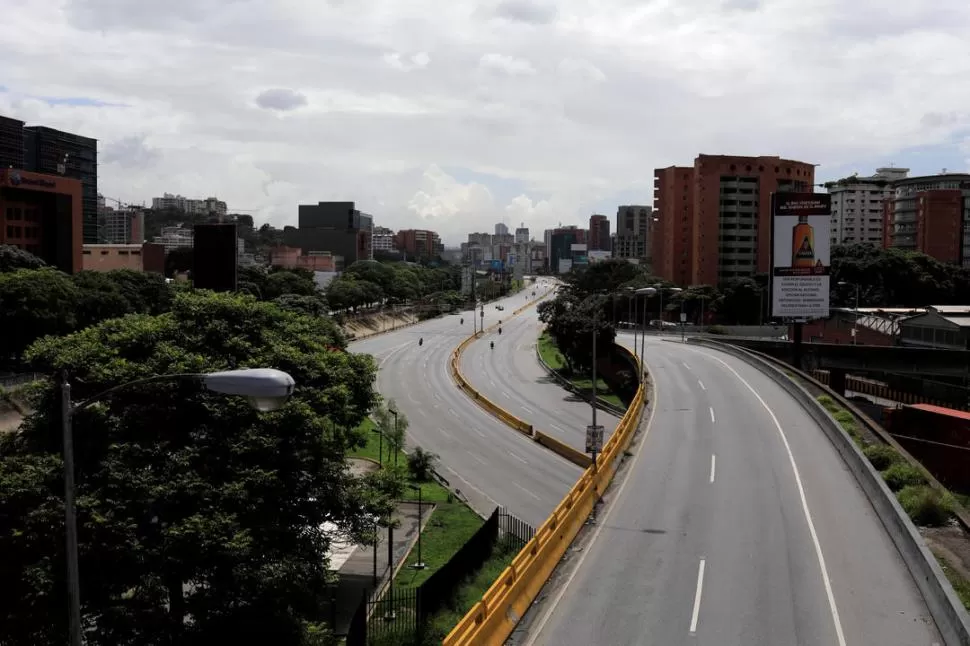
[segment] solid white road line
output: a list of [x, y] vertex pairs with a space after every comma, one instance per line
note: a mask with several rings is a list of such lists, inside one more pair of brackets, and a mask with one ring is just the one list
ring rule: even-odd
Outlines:
[[712, 454], [711, 458], [710, 477], [710, 483], [714, 483], [715, 479], [716, 471], [716, 455]]
[[708, 355], [721, 364], [739, 380], [757, 399], [770, 416], [786, 450], [799, 494], [803, 513], [807, 523], [814, 546], [821, 573], [822, 578], [839, 646], [846, 646], [846, 642], [830, 579], [828, 574], [824, 557], [818, 536], [809, 507], [797, 464], [786, 435], [776, 415], [756, 390], [733, 368], [719, 357]]
[[685, 368], [690, 369], [690, 367], [686, 362], [682, 362], [682, 364]]
[[716, 423], [714, 410], [713, 407], [709, 407], [710, 415], [712, 423]]
[[701, 380], [698, 380], [698, 383], [701, 389], [706, 391], [706, 388], [704, 384]]
[[699, 615], [700, 604], [702, 596], [703, 584], [706, 562], [704, 558], [700, 559], [694, 601], [690, 625], [689, 631], [691, 635], [696, 634]]
[[[523, 646], [533, 646], [537, 639], [557, 608], [576, 575], [581, 569], [592, 548], [596, 543], [604, 526], [608, 525], [611, 517], [623, 496], [630, 478], [631, 474], [635, 472], [641, 457], [644, 453], [643, 447], [646, 437], [649, 435], [656, 410], [656, 405], [650, 408], [649, 417], [643, 432], [643, 437], [638, 441], [638, 446], [630, 465], [617, 489], [614, 499], [594, 531], [586, 547], [580, 555], [575, 565], [556, 595], [547, 607], [545, 613], [541, 616], [534, 629], [531, 629]], [[654, 402], [659, 401], [658, 391], [659, 387], [655, 380], [654, 385]], [[554, 425], [549, 425], [555, 428], [559, 428]]]

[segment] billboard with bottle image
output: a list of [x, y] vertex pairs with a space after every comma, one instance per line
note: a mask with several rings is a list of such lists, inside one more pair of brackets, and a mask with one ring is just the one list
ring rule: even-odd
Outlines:
[[773, 193], [771, 197], [772, 226], [771, 297], [771, 313], [774, 318], [816, 319], [829, 317], [830, 275], [830, 237], [831, 195], [818, 193]]

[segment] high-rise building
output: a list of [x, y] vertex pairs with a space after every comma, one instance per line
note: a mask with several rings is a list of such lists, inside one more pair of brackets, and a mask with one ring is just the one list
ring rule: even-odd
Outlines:
[[607, 216], [598, 214], [592, 214], [589, 219], [589, 224], [588, 249], [591, 251], [611, 251], [610, 223]]
[[617, 215], [617, 230], [613, 241], [614, 245], [612, 250], [614, 257], [634, 260], [648, 267], [652, 265], [650, 240], [651, 236], [650, 224], [653, 215], [651, 206], [635, 205], [618, 206]]
[[655, 170], [655, 215], [652, 244], [654, 273], [681, 285], [700, 284], [717, 284], [732, 278], [745, 277], [770, 271], [771, 218], [770, 197], [773, 192], [813, 192], [815, 165], [773, 156], [749, 157], [713, 155], [698, 155], [692, 167], [672, 167]]
[[825, 187], [831, 195], [831, 244], [869, 244], [881, 247], [883, 240], [884, 201], [891, 198], [893, 194], [893, 182], [906, 178], [909, 168], [878, 168], [873, 176], [865, 177], [853, 176], [825, 183]]
[[528, 243], [530, 240], [530, 232], [527, 227], [521, 226], [515, 230], [515, 243], [517, 244]]
[[[587, 231], [574, 226], [556, 228], [552, 231], [549, 252], [549, 268], [552, 273], [557, 274], [562, 272], [562, 261], [567, 261], [570, 268], [575, 261], [582, 259], [584, 262], [587, 255]], [[582, 248], [574, 250], [574, 246]]]
[[24, 169], [24, 122], [22, 121], [0, 115], [0, 169]]
[[0, 169], [0, 244], [16, 246], [37, 256], [50, 265], [68, 273], [73, 273], [82, 270], [82, 187], [79, 180], [58, 175], [51, 175], [27, 172], [17, 169]]
[[375, 226], [373, 232], [372, 243], [374, 252], [390, 252], [394, 250], [394, 233], [392, 229], [381, 226]]
[[509, 232], [508, 226], [503, 223], [497, 223], [494, 228], [495, 235], [503, 236], [508, 234]]
[[97, 140], [90, 138], [41, 126], [28, 126], [23, 128], [24, 140], [24, 169], [33, 172], [79, 179], [81, 183], [82, 192], [81, 196], [83, 243], [98, 243], [98, 222], [97, 199], [98, 191]]
[[950, 174], [905, 178], [895, 182], [892, 200], [887, 200], [884, 214], [884, 246], [922, 252], [940, 261], [970, 267], [970, 174]]
[[286, 246], [300, 248], [305, 256], [314, 252], [328, 252], [343, 259], [345, 266], [349, 266], [358, 260], [373, 260], [372, 236], [373, 232], [373, 217], [356, 209], [354, 202], [321, 202], [315, 205], [298, 205], [298, 228], [284, 228], [284, 242]]
[[409, 229], [398, 231], [394, 239], [395, 249], [402, 252], [411, 259], [422, 258], [427, 259], [437, 257], [443, 251], [444, 247], [438, 234], [434, 231]]

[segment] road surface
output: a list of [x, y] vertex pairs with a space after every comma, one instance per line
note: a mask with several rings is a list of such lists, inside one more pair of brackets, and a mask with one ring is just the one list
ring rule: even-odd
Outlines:
[[[647, 338], [646, 363], [657, 384], [655, 413], [646, 435], [635, 448], [627, 479], [615, 483], [614, 502], [602, 516], [587, 545], [528, 621], [529, 634], [516, 643], [557, 645], [699, 644], [716, 646], [837, 645], [930, 645], [943, 643], [909, 572], [862, 491], [821, 429], [779, 385], [739, 359], [710, 349]], [[632, 346], [632, 337], [622, 334], [617, 339]]]
[[[350, 351], [373, 354], [380, 367], [377, 385], [378, 391], [387, 398], [392, 398], [409, 419], [408, 444], [420, 446], [441, 456], [438, 470], [481, 512], [488, 513], [497, 505], [504, 506], [514, 515], [536, 527], [543, 522], [579, 477], [581, 469], [509, 428], [484, 411], [456, 386], [449, 373], [450, 354], [472, 331], [471, 312], [466, 311], [352, 343]], [[508, 318], [515, 309], [531, 299], [531, 288], [499, 303], [506, 309], [498, 312], [494, 303], [485, 305], [485, 326]], [[422, 347], [417, 341], [423, 337]]]
[[[591, 424], [591, 406], [580, 397], [562, 388], [539, 364], [535, 352], [535, 347], [541, 328], [536, 309], [531, 308], [503, 326], [502, 335], [493, 332], [468, 346], [463, 354], [461, 368], [463, 373], [476, 389], [483, 393], [493, 402], [542, 431], [581, 451], [585, 449], [586, 426]], [[597, 413], [597, 424], [604, 426], [605, 437], [611, 435], [619, 421], [617, 417], [600, 409]], [[495, 349], [490, 348], [489, 341], [495, 341]]]

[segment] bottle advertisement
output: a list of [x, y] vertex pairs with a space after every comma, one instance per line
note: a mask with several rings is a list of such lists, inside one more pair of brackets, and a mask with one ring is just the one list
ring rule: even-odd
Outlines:
[[830, 235], [831, 195], [818, 193], [774, 193], [771, 198], [772, 218], [772, 270], [771, 275], [772, 317], [807, 320], [829, 317], [830, 267]]

